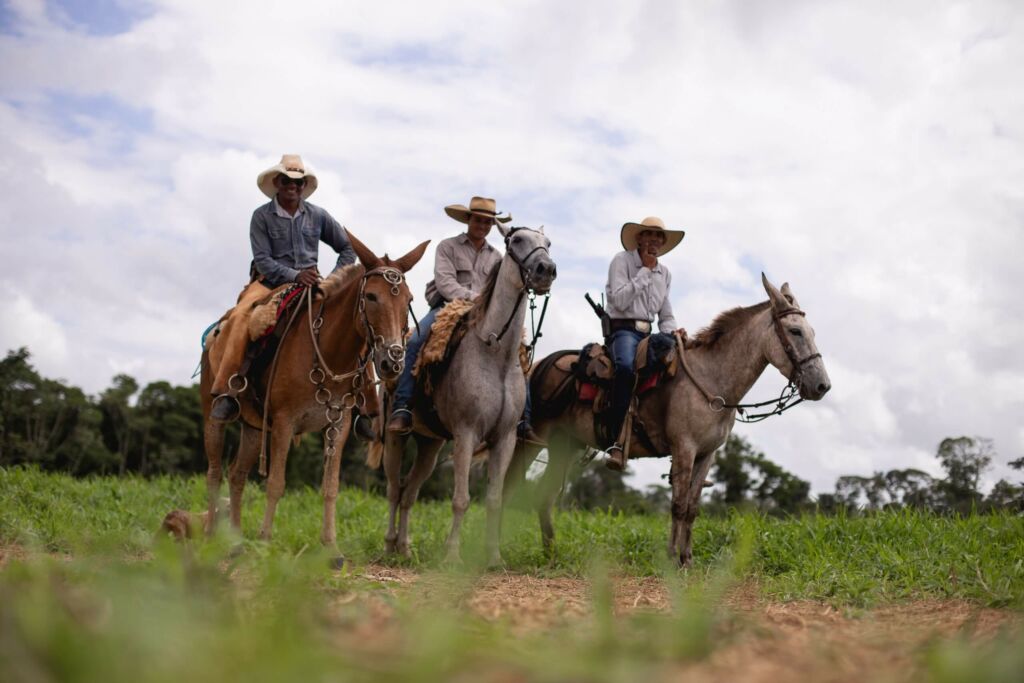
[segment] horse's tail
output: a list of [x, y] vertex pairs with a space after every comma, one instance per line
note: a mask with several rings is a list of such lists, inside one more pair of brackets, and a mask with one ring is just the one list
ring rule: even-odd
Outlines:
[[[542, 418], [552, 418], [561, 415], [571, 404], [575, 395], [575, 382], [571, 373], [555, 367], [556, 363], [567, 356], [579, 354], [578, 350], [561, 350], [548, 355], [538, 362], [530, 376], [530, 387], [532, 403], [532, 410], [535, 415]], [[563, 376], [558, 379], [558, 384], [551, 388], [548, 376], [553, 369]]]

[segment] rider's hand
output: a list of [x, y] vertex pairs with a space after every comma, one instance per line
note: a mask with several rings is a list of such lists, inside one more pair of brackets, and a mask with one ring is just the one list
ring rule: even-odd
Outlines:
[[317, 285], [320, 280], [320, 276], [316, 267], [301, 270], [295, 279], [296, 283], [309, 287], [313, 287]]
[[646, 249], [641, 249], [639, 253], [643, 267], [650, 269], [654, 269], [657, 265], [657, 261], [658, 247], [649, 247]]

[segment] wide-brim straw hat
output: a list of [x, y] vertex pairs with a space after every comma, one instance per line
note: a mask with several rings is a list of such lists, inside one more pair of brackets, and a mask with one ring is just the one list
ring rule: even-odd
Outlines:
[[686, 231], [666, 229], [664, 222], [658, 217], [651, 216], [644, 219], [640, 223], [628, 222], [623, 225], [621, 230], [620, 239], [624, 249], [628, 251], [632, 251], [638, 249], [637, 236], [644, 231], [659, 231], [665, 234], [665, 241], [657, 254], [661, 256], [667, 253], [677, 246], [683, 239]]
[[281, 161], [258, 175], [257, 184], [260, 190], [268, 197], [274, 198], [278, 192], [273, 182], [280, 173], [294, 179], [305, 178], [306, 182], [301, 191], [301, 198], [306, 199], [315, 191], [318, 185], [317, 177], [311, 168], [304, 163], [299, 155], [286, 154], [282, 156]]
[[496, 203], [494, 199], [474, 196], [470, 201], [469, 207], [458, 204], [446, 206], [444, 210], [450, 217], [459, 222], [468, 224], [470, 215], [477, 215], [487, 217], [503, 223], [511, 222], [512, 215], [504, 216], [499, 215], [496, 210]]

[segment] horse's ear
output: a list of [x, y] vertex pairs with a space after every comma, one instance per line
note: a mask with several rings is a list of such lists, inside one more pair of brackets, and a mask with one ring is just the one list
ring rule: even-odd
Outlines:
[[788, 306], [785, 299], [782, 294], [774, 285], [770, 283], [764, 273], [762, 271], [762, 283], [768, 295], [773, 308], [787, 308]]
[[799, 305], [796, 299], [791, 290], [788, 281], [782, 285], [780, 291], [782, 295], [783, 295], [790, 305], [799, 309]]
[[510, 228], [507, 227], [500, 222], [496, 222], [495, 224], [503, 238], [507, 238], [510, 233]]
[[393, 261], [393, 265], [404, 273], [412, 269], [421, 258], [430, 242], [430, 240], [425, 241], [397, 260]]
[[382, 265], [383, 261], [368, 248], [349, 231], [346, 230], [347, 236], [357, 256], [363, 265], [369, 270]]

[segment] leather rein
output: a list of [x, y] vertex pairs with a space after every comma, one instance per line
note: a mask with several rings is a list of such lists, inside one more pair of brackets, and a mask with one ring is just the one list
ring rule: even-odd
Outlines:
[[[800, 359], [782, 324], [782, 318], [791, 315], [806, 316], [805, 312], [796, 307], [791, 307], [780, 312], [772, 311], [773, 327], [787, 357], [791, 363], [793, 371], [778, 399], [752, 403], [728, 404], [720, 394], [712, 396], [696, 377], [686, 362], [683, 339], [677, 330], [674, 334], [676, 339], [679, 357], [683, 368], [687, 375], [706, 399], [709, 407], [714, 412], [720, 412], [725, 409], [735, 409], [739, 414], [736, 420], [746, 423], [758, 422], [774, 415], [780, 414], [802, 402], [803, 398], [799, 397], [799, 382], [805, 364], [822, 357], [819, 352]], [[758, 408], [774, 404], [774, 408], [767, 412], [748, 415], [745, 409]]]

